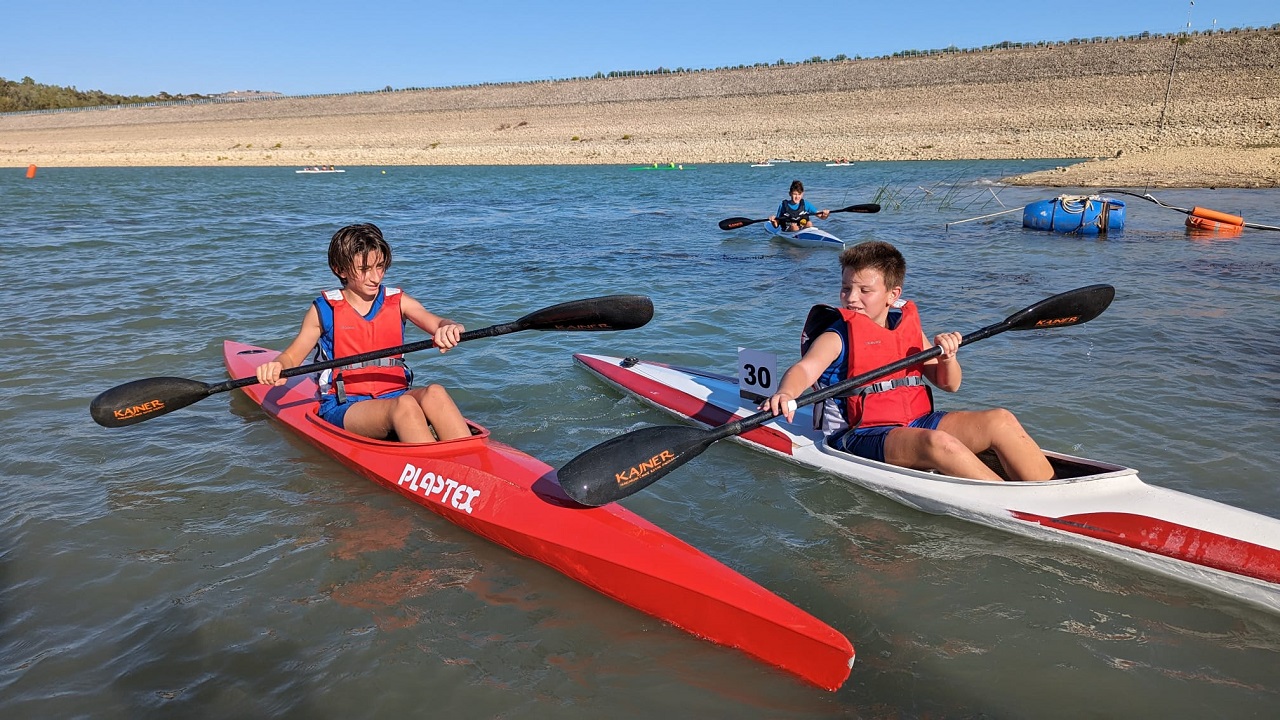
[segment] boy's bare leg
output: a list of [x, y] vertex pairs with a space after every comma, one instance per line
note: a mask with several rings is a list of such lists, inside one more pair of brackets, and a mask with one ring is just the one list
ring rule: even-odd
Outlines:
[[366, 400], [355, 403], [346, 413], [343, 420], [344, 428], [356, 434], [377, 439], [384, 439], [395, 433], [397, 440], [406, 443], [427, 443], [470, 436], [470, 428], [443, 386], [431, 385], [424, 388], [416, 388], [396, 398]]
[[995, 452], [1011, 479], [1021, 481], [1040, 481], [1053, 479], [1053, 470], [1046, 457], [1033, 439], [1028, 435], [1014, 415], [1006, 409], [997, 408], [989, 410], [949, 412], [939, 423], [939, 430], [943, 430], [955, 437], [975, 454], [991, 449]]
[[998, 481], [1003, 480], [984, 463], [961, 441], [946, 431], [904, 427], [899, 427], [888, 432], [884, 445], [885, 461], [891, 464], [921, 470], [935, 470], [946, 475], [979, 480]]
[[416, 399], [406, 394], [395, 398], [366, 400], [354, 403], [347, 411], [343, 419], [343, 427], [352, 433], [376, 439], [385, 439], [394, 431], [399, 441], [409, 443], [431, 442], [435, 440]]
[[426, 387], [413, 390], [408, 393], [416, 398], [421, 413], [435, 430], [435, 435], [442, 441], [466, 437], [470, 436], [470, 429], [467, 425], [465, 419], [447, 391], [443, 386], [433, 384]]

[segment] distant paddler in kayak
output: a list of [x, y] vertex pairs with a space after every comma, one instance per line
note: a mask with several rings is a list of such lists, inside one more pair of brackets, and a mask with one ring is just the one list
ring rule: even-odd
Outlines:
[[[276, 387], [286, 383], [281, 371], [300, 365], [316, 347], [323, 361], [404, 345], [404, 322], [409, 321], [430, 335], [442, 353], [458, 344], [464, 326], [430, 312], [404, 291], [382, 285], [392, 259], [391, 249], [376, 224], [355, 224], [342, 228], [333, 235], [328, 249], [328, 265], [343, 287], [323, 293], [307, 310], [297, 337], [275, 360], [257, 367], [258, 382]], [[393, 437], [405, 443], [423, 443], [468, 437], [471, 430], [446, 389], [437, 384], [411, 389], [412, 373], [399, 355], [324, 371], [319, 378], [320, 416], [327, 422], [362, 436], [378, 439]]]
[[797, 179], [790, 184], [789, 197], [781, 203], [776, 214], [769, 218], [770, 223], [775, 227], [779, 227], [785, 232], [795, 232], [811, 225], [810, 217], [815, 215], [820, 219], [826, 219], [830, 213], [829, 209], [816, 210], [813, 205], [803, 198], [804, 188], [802, 182]]
[[794, 420], [795, 399], [815, 384], [824, 388], [938, 345], [942, 354], [853, 391], [847, 396], [828, 399], [813, 412], [832, 447], [864, 458], [920, 470], [933, 470], [955, 477], [996, 481], [1002, 480], [977, 454], [992, 449], [1012, 480], [1037, 481], [1053, 479], [1053, 470], [1043, 453], [1012, 413], [1004, 409], [946, 412], [936, 411], [928, 383], [948, 392], [958, 391], [963, 376], [956, 354], [963, 338], [959, 332], [939, 333], [931, 344], [924, 333], [915, 303], [900, 300], [907, 263], [899, 251], [888, 243], [873, 241], [846, 248], [841, 254], [842, 279], [839, 309], [819, 304], [810, 311], [801, 342], [802, 358], [785, 373], [777, 391], [759, 407]]

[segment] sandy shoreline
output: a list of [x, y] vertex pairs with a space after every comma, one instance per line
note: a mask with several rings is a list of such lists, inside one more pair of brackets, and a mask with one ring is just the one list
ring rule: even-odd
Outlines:
[[1011, 180], [1016, 183], [1068, 187], [1280, 187], [1280, 31], [1195, 36], [1180, 44], [1169, 38], [648, 76], [225, 103], [0, 116], [0, 166], [160, 166], [451, 165], [741, 163], [775, 156], [799, 161], [1024, 158], [1101, 158]]

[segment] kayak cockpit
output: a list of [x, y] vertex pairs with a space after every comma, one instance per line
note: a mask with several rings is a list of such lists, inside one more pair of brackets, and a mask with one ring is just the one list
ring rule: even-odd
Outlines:
[[451, 454], [474, 447], [478, 449], [489, 440], [490, 433], [488, 429], [469, 420], [467, 422], [471, 435], [467, 437], [429, 443], [405, 443], [392, 439], [374, 439], [358, 435], [336, 426], [321, 418], [314, 408], [306, 413], [306, 420], [318, 429], [339, 439], [345, 444], [362, 446], [382, 452], [405, 453], [421, 456], [442, 455]]
[[[1122, 471], [1130, 474], [1134, 471], [1124, 467], [1076, 457], [1047, 452], [1045, 455], [1053, 470], [1055, 479], [1078, 479], [1109, 474], [1113, 472]], [[1005, 481], [1011, 481], [1010, 477], [994, 452], [989, 450], [978, 455], [983, 462]]]
[[[1007, 487], [1024, 487], [1085, 482], [1120, 477], [1136, 477], [1136, 470], [1122, 466], [1051, 452], [1044, 453], [1055, 473], [1055, 479], [1047, 482], [1013, 482], [993, 451], [979, 453], [979, 458], [1007, 483]], [[936, 472], [911, 469], [867, 459], [833, 448], [825, 442], [817, 442], [813, 444], [823, 453], [857, 465], [872, 467], [904, 477], [912, 476], [937, 482], [982, 486], [1001, 486], [1001, 483], [948, 476]]]

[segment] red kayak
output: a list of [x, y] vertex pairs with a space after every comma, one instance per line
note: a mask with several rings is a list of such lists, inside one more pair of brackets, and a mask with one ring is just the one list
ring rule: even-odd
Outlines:
[[[488, 430], [472, 423], [472, 437], [431, 444], [407, 444], [367, 439], [331, 425], [318, 417], [314, 375], [293, 377], [278, 389], [254, 384], [242, 389], [268, 413], [358, 473], [409, 498], [459, 526], [550, 567], [614, 599], [710, 641], [738, 649], [823, 688], [834, 691], [847, 680], [855, 655], [849, 640], [828, 625], [618, 504], [596, 507], [580, 506], [561, 491], [553, 467], [492, 439]], [[253, 376], [257, 366], [274, 358], [276, 352], [229, 341], [224, 344], [225, 367], [233, 378]]]

